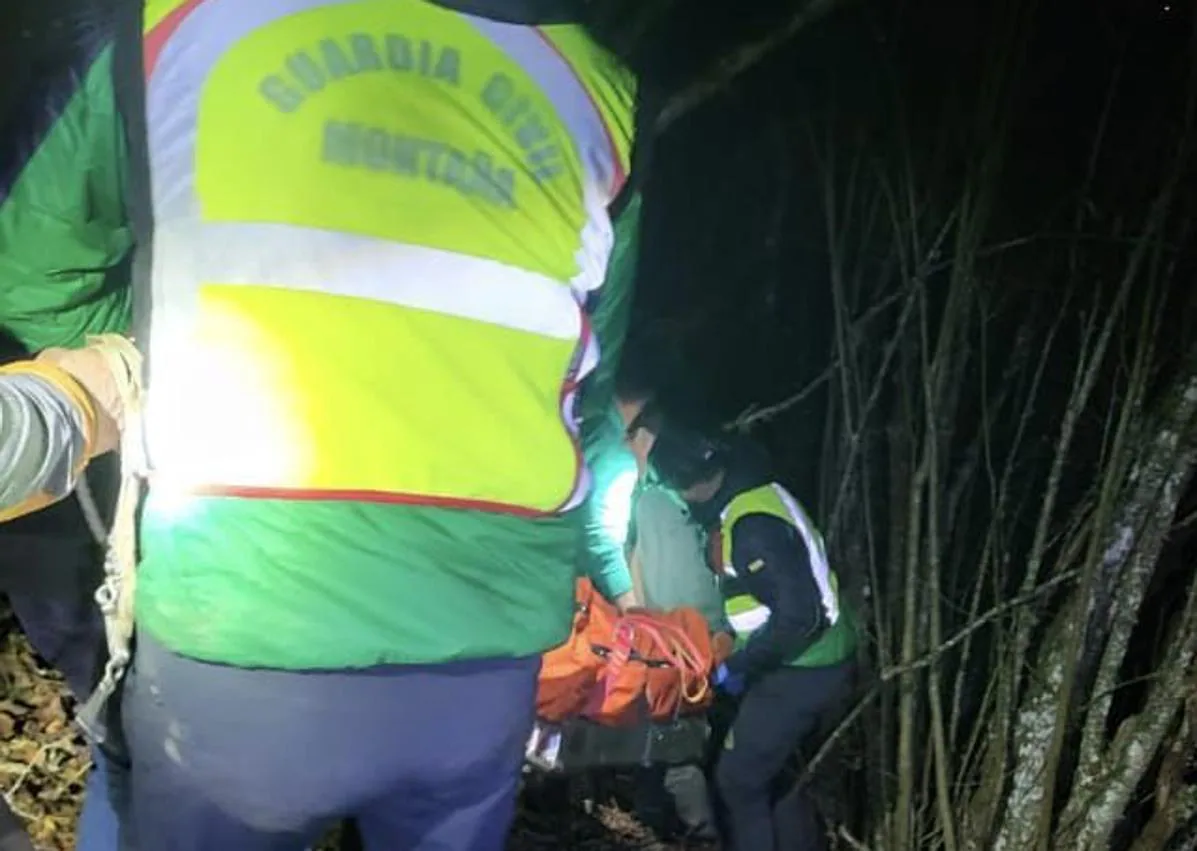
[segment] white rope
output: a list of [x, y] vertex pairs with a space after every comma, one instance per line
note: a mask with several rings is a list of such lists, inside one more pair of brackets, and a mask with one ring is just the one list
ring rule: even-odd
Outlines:
[[[114, 334], [88, 340], [107, 360], [118, 389], [120, 401], [120, 485], [111, 532], [106, 538], [105, 576], [95, 596], [103, 616], [109, 656], [103, 675], [88, 703], [102, 703], [113, 694], [129, 664], [131, 640], [133, 634], [137, 532], [136, 521], [145, 472], [142, 421], [142, 357], [130, 341]], [[87, 720], [81, 712], [80, 720], [87, 730]]]
[[106, 548], [109, 540], [109, 535], [88, 481], [86, 471], [80, 473], [76, 488], [76, 492], [85, 521], [92, 535], [101, 548]]

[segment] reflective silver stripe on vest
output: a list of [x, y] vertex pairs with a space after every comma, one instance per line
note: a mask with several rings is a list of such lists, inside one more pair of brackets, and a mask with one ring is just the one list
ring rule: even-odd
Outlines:
[[729, 624], [738, 635], [747, 636], [766, 624], [771, 615], [771, 609], [763, 604], [733, 615], [727, 615]]
[[821, 599], [830, 624], [834, 625], [839, 620], [839, 610], [838, 599], [831, 582], [830, 569], [821, 537], [801, 506], [787, 490], [779, 484], [773, 482], [772, 487], [786, 508], [806, 545], [808, 553], [808, 558], [813, 576], [819, 589]]
[[252, 223], [189, 223], [168, 221], [155, 229], [155, 271], [175, 293], [204, 281], [226, 285], [260, 285], [368, 299], [480, 321], [560, 340], [577, 340], [582, 332], [581, 311], [570, 289], [550, 278], [488, 259], [426, 247], [295, 225]]

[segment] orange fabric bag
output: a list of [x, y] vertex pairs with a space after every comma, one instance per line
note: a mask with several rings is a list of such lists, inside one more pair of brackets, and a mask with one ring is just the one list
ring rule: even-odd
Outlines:
[[716, 660], [707, 624], [697, 609], [683, 608], [661, 613], [639, 610], [620, 616], [617, 610], [597, 593], [589, 580], [578, 580], [574, 626], [566, 643], [544, 655], [538, 693], [538, 716], [554, 723], [576, 715], [609, 725], [633, 724], [648, 718], [661, 721], [704, 710], [713, 699], [707, 678]]
[[588, 637], [593, 633], [612, 633], [618, 616], [617, 610], [598, 593], [588, 579], [579, 579], [576, 585], [574, 622], [569, 637], [563, 644], [544, 654], [538, 683], [537, 714], [540, 719], [555, 723], [580, 714], [597, 682], [602, 661], [591, 649]]

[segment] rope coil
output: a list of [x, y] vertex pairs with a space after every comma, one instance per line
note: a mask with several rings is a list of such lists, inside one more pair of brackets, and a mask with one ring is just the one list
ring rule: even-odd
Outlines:
[[688, 634], [677, 626], [645, 614], [631, 613], [619, 617], [615, 629], [615, 652], [610, 663], [609, 680], [614, 681], [629, 658], [637, 632], [649, 638], [651, 646], [671, 665], [677, 670], [680, 678], [682, 699], [689, 704], [698, 704], [706, 698], [710, 689], [708, 664], [704, 663], [702, 655]]

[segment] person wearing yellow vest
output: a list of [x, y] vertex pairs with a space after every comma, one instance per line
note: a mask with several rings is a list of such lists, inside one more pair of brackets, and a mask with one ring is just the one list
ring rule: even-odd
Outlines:
[[810, 851], [824, 847], [825, 840], [811, 802], [799, 791], [784, 795], [783, 769], [801, 744], [842, 702], [852, 685], [857, 634], [849, 609], [839, 590], [839, 579], [829, 564], [821, 536], [798, 501], [774, 479], [763, 453], [747, 442], [727, 440], [707, 429], [690, 426], [679, 411], [669, 411], [656, 398], [620, 399], [629, 447], [644, 458], [658, 478], [687, 501], [693, 520], [706, 529], [728, 619], [735, 633], [735, 649], [712, 676], [716, 687], [739, 703], [715, 771], [716, 788], [726, 812], [726, 826], [732, 851]]
[[[133, 4], [71, 100], [79, 149], [53, 176], [120, 173], [133, 242], [133, 337], [146, 359], [143, 406], [126, 420], [124, 478], [146, 486], [135, 533], [119, 523], [112, 539], [129, 542], [99, 596], [109, 624], [110, 666], [85, 717], [90, 731], [119, 753], [123, 731], [130, 767], [125, 843], [147, 851], [299, 851], [340, 818], [356, 819], [366, 847], [487, 851], [503, 847], [511, 819], [541, 654], [567, 637], [591, 489], [583, 451], [604, 423], [631, 299], [641, 205], [631, 173], [643, 150], [644, 96], [636, 76], [583, 25], [588, 4], [558, 0], [151, 0]], [[53, 236], [62, 257], [87, 250], [89, 267], [117, 266], [128, 248], [79, 205], [27, 237]], [[30, 182], [3, 204], [35, 222], [55, 200]], [[33, 315], [45, 298], [31, 287], [13, 290]]]

